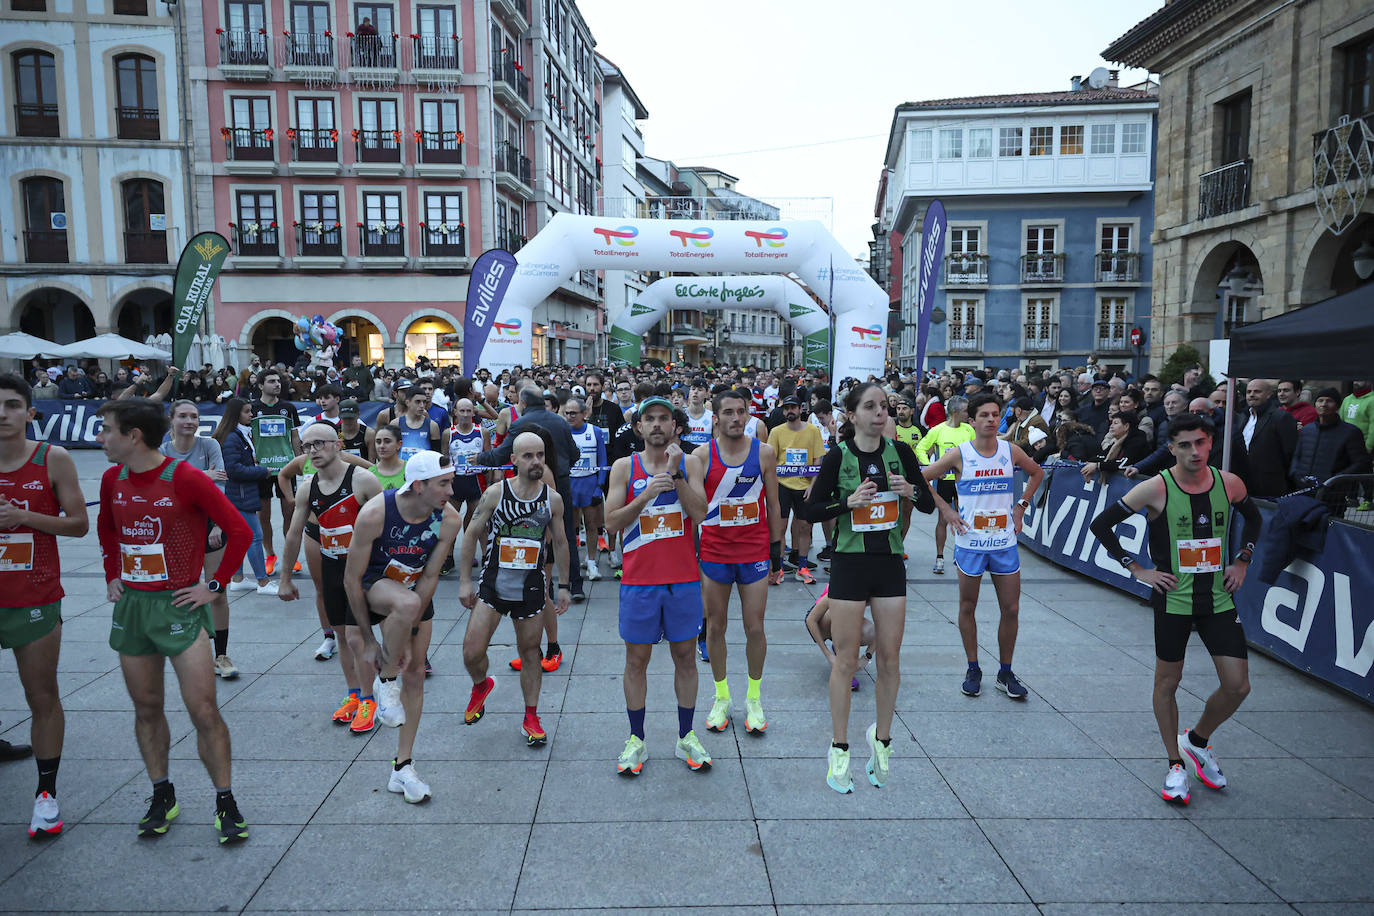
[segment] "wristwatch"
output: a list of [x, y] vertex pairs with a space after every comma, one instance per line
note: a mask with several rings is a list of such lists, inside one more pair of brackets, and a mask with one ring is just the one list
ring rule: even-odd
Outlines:
[[222, 592], [223, 586], [220, 582], [212, 578], [207, 584], [207, 587], [210, 592], [216, 594]]
[[685, 479], [683, 475], [680, 470], [675, 472], [670, 476], [674, 480], [681, 480]]
[[1118, 561], [1125, 570], [1129, 571], [1131, 566], [1136, 562], [1135, 558], [1130, 556], [1127, 556], [1118, 558]]
[[1031, 507], [1031, 503], [1026, 499], [1023, 498], [1017, 501], [1016, 505], [1020, 507], [1024, 510], [1027, 510]]

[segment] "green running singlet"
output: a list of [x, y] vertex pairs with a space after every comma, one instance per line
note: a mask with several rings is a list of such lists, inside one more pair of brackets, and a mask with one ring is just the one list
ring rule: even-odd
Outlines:
[[1170, 469], [1162, 472], [1166, 488], [1165, 510], [1148, 524], [1150, 554], [1156, 568], [1177, 576], [1178, 586], [1162, 596], [1156, 591], [1151, 599], [1156, 608], [1170, 614], [1204, 616], [1235, 609], [1234, 599], [1224, 586], [1224, 570], [1229, 554], [1231, 509], [1221, 472], [1211, 467], [1212, 486], [1202, 494], [1191, 494], [1181, 490]]

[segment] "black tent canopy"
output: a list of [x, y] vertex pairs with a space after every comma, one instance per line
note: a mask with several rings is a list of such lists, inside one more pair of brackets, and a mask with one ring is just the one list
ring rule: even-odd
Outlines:
[[1239, 378], [1284, 377], [1331, 379], [1367, 379], [1374, 374], [1374, 281], [1352, 291], [1304, 308], [1233, 330], [1230, 339], [1229, 374]]

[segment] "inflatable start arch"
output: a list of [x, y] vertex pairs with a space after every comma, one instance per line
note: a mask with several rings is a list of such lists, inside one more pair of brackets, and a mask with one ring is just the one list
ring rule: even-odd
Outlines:
[[731, 308], [772, 308], [804, 337], [804, 366], [808, 369], [829, 369], [829, 318], [796, 283], [786, 277], [765, 275], [745, 276], [674, 276], [655, 281], [615, 321], [610, 331], [610, 359], [616, 365], [640, 365], [642, 355], [643, 335], [675, 307], [708, 310]]
[[618, 269], [726, 274], [796, 274], [831, 308], [836, 324], [831, 362], [832, 378], [880, 376], [884, 370], [889, 297], [849, 255], [818, 221], [708, 221], [629, 219], [559, 213], [519, 251], [512, 272], [508, 261], [480, 258], [471, 278], [465, 332], [474, 344], [472, 362], [495, 370], [530, 364], [533, 308], [565, 281], [584, 269]]

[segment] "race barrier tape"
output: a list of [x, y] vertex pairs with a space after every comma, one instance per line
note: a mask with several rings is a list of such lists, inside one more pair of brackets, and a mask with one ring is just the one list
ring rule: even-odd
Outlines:
[[[1265, 564], [1266, 544], [1262, 536], [1243, 584], [1234, 597], [1249, 645], [1317, 678], [1374, 704], [1374, 603], [1353, 599], [1374, 593], [1374, 573], [1366, 559], [1374, 554], [1374, 531], [1340, 521], [1330, 524], [1321, 556], [1290, 561], [1271, 586], [1261, 581], [1258, 574]], [[1085, 483], [1075, 465], [1047, 467], [1047, 477], [1026, 516], [1018, 543], [1057, 564], [1148, 600], [1150, 590], [1109, 557], [1088, 529], [1093, 518], [1136, 484], [1116, 476]], [[1140, 512], [1116, 528], [1123, 546], [1147, 567], [1154, 565], [1148, 560], [1146, 519]], [[1274, 517], [1273, 503], [1256, 499], [1266, 526]], [[1239, 546], [1240, 525], [1232, 525], [1233, 549]]]

